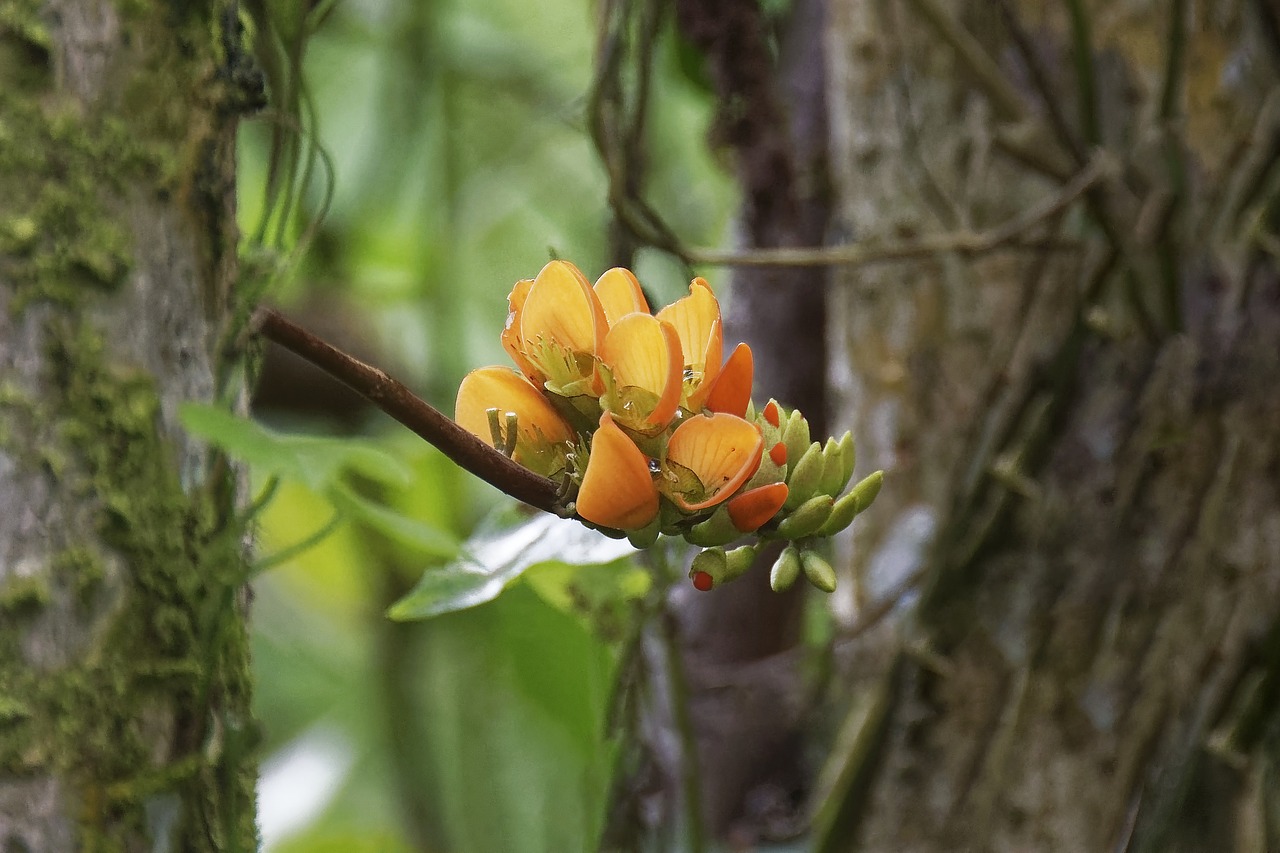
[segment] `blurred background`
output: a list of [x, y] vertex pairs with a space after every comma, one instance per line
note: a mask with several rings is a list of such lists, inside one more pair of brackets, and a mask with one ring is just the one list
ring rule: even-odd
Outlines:
[[[593, 280], [610, 262], [608, 181], [586, 126], [598, 11], [582, 0], [549, 0], [536, 10], [517, 0], [421, 3], [368, 0], [316, 3], [250, 4], [255, 48], [269, 75], [273, 105], [240, 131], [240, 215], [250, 279], [290, 316], [327, 339], [390, 372], [440, 409], [451, 413], [457, 383], [471, 367], [508, 362], [498, 342], [513, 282], [533, 276], [552, 255], [572, 260]], [[259, 554], [285, 557], [257, 582], [253, 616], [258, 716], [266, 735], [259, 821], [267, 851], [367, 850], [562, 851], [593, 849], [605, 823], [618, 752], [608, 728], [615, 673], [632, 610], [605, 621], [571, 602], [551, 575], [521, 583], [493, 603], [423, 622], [389, 622], [384, 613], [440, 557], [361, 522], [340, 521], [331, 534], [300, 553], [289, 553], [326, 525], [336, 511], [323, 495], [286, 479], [261, 514]], [[405, 488], [376, 487], [376, 498], [460, 541], [507, 498], [460, 471], [440, 454], [331, 380], [280, 350], [265, 352], [254, 417], [282, 432], [364, 437], [399, 460], [412, 476]], [[685, 240], [715, 246], [724, 240], [735, 204], [734, 185], [705, 143], [712, 97], [670, 31], [656, 40], [652, 84], [662, 90], [647, 118], [647, 195]], [[634, 266], [658, 306], [686, 292], [688, 273], [659, 252], [640, 252]]]

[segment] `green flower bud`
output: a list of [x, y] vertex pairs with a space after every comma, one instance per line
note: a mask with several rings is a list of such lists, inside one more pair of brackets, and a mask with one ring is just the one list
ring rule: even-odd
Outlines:
[[855, 492], [851, 492], [836, 500], [828, 519], [814, 535], [824, 537], [834, 535], [848, 527], [859, 511], [859, 495]]
[[800, 539], [812, 535], [822, 527], [830, 516], [834, 505], [834, 499], [829, 495], [817, 495], [798, 507], [779, 523], [776, 532], [778, 537], [793, 540]]
[[835, 590], [837, 583], [836, 575], [832, 566], [815, 551], [806, 550], [800, 553], [802, 568], [807, 579], [812, 585], [825, 592], [830, 593]]
[[843, 468], [842, 481], [836, 494], [843, 490], [850, 480], [856, 464], [856, 447], [852, 431], [846, 431], [839, 441], [842, 453], [841, 459]]
[[770, 586], [776, 592], [782, 592], [790, 588], [798, 577], [801, 570], [801, 561], [799, 551], [792, 545], [787, 545], [772, 566], [770, 574]]
[[726, 565], [726, 557], [723, 548], [708, 548], [697, 553], [692, 560], [689, 572], [690, 578], [703, 571], [718, 582], [724, 578]]
[[879, 492], [883, 483], [883, 471], [876, 471], [862, 480], [852, 488], [850, 494], [858, 496], [858, 514], [866, 510], [875, 499]]
[[726, 582], [736, 579], [750, 569], [758, 555], [758, 545], [746, 545], [734, 549], [725, 553], [725, 564], [723, 577], [718, 579]]
[[799, 410], [794, 410], [782, 430], [782, 439], [787, 449], [788, 464], [794, 469], [803, 455], [809, 447], [811, 442], [809, 426], [806, 419], [802, 415]]
[[791, 509], [797, 507], [815, 495], [821, 482], [825, 465], [821, 446], [815, 441], [799, 456], [791, 469], [787, 482], [789, 493], [783, 509]]
[[823, 448], [824, 467], [818, 491], [835, 497], [839, 495], [842, 484], [843, 470], [842, 447], [835, 438], [828, 438]]

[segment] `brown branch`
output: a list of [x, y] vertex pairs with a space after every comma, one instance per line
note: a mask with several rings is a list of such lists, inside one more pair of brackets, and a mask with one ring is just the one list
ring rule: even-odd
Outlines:
[[557, 500], [557, 484], [521, 466], [460, 426], [410, 391], [407, 387], [384, 372], [349, 355], [292, 322], [274, 309], [260, 307], [254, 314], [253, 325], [263, 336], [296, 354], [355, 390], [397, 421], [434, 446], [463, 468], [507, 494], [536, 508], [559, 515], [566, 515]]
[[686, 249], [683, 253], [689, 261], [700, 264], [740, 266], [803, 266], [822, 265], [857, 266], [890, 261], [914, 259], [942, 253], [977, 255], [1008, 247], [1053, 248], [1054, 242], [1048, 239], [1026, 240], [1026, 233], [1036, 226], [1062, 213], [1097, 183], [1118, 169], [1111, 158], [1099, 151], [1091, 161], [1065, 184], [1058, 192], [996, 226], [981, 232], [960, 231], [928, 235], [916, 239], [826, 247], [795, 247], [749, 250]]

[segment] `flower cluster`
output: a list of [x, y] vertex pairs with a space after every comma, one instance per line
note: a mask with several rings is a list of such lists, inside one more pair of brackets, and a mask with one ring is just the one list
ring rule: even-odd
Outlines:
[[[798, 411], [787, 411], [772, 400], [757, 412], [750, 400], [754, 363], [750, 348], [741, 343], [724, 359], [720, 307], [707, 282], [694, 278], [688, 295], [652, 315], [637, 278], [625, 268], [610, 269], [592, 286], [575, 265], [553, 260], [532, 280], [518, 281], [509, 297], [510, 314], [500, 340], [519, 370], [492, 366], [471, 371], [458, 390], [455, 421], [534, 472], [562, 482], [563, 510], [609, 535], [627, 536], [636, 547], [648, 547], [660, 533], [679, 536], [705, 549], [695, 559], [690, 574], [699, 590], [733, 579], [749, 568], [763, 539], [791, 540], [774, 566], [771, 582], [776, 590], [790, 586], [802, 571], [815, 586], [831, 591], [835, 572], [809, 545], [844, 528], [875, 498], [882, 478], [878, 471], [841, 496], [855, 467], [852, 434], [821, 443], [811, 440], [808, 423]], [[751, 533], [755, 543], [730, 550], [723, 547]]]

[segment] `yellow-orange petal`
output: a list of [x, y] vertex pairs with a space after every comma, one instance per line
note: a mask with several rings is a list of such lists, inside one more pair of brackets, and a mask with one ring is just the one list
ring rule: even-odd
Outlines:
[[682, 392], [683, 362], [678, 335], [672, 326], [646, 313], [632, 313], [617, 321], [606, 336], [600, 352], [601, 361], [612, 371], [615, 384], [620, 387], [639, 387], [658, 398], [652, 411], [642, 417], [648, 425], [664, 426], [674, 417]]
[[647, 527], [659, 513], [658, 492], [650, 472], [647, 458], [606, 412], [601, 417], [598, 428], [593, 435], [590, 453], [576, 501], [576, 513], [588, 521], [602, 526], [624, 530], [635, 530]]
[[686, 367], [690, 368], [692, 375], [689, 384], [690, 409], [699, 410], [709, 388], [709, 384], [720, 370], [723, 345], [719, 304], [706, 281], [699, 277], [691, 282], [689, 295], [678, 300], [657, 313], [658, 318], [671, 323], [676, 329], [679, 336]]
[[667, 448], [667, 460], [681, 466], [694, 474], [705, 489], [705, 498], [691, 503], [679, 493], [671, 498], [683, 509], [692, 511], [714, 506], [726, 499], [754, 474], [760, 464], [764, 439], [757, 426], [741, 418], [726, 413], [715, 413], [711, 415], [697, 415], [684, 420], [671, 435]]
[[520, 370], [535, 384], [541, 386], [546, 378], [525, 355], [520, 337], [520, 322], [522, 310], [534, 280], [524, 279], [516, 282], [508, 298], [509, 312], [504, 329], [500, 336], [502, 346]]
[[785, 483], [779, 482], [758, 487], [742, 493], [731, 498], [726, 505], [730, 519], [736, 529], [744, 533], [753, 532], [771, 519], [782, 507], [786, 500], [789, 490]]
[[582, 273], [571, 263], [557, 260], [549, 263], [541, 270], [526, 294], [519, 312], [519, 339], [526, 355], [541, 340], [549, 344], [553, 343], [571, 352], [595, 355], [607, 329], [607, 322], [600, 301]]
[[600, 302], [609, 325], [615, 325], [622, 317], [635, 312], [650, 313], [649, 307], [638, 280], [632, 272], [622, 267], [615, 267], [605, 272], [594, 285], [594, 290]]
[[497, 408], [500, 414], [515, 412], [517, 419], [517, 435], [515, 460], [536, 468], [533, 461], [549, 443], [575, 441], [576, 435], [569, 423], [554, 409], [544, 395], [518, 372], [504, 367], [486, 367], [471, 371], [460, 384], [455, 406], [455, 422], [487, 443], [493, 442], [487, 409]]
[[750, 347], [744, 343], [739, 343], [709, 387], [705, 403], [705, 407], [713, 411], [726, 413], [744, 417], [750, 402], [753, 378], [753, 356]]

